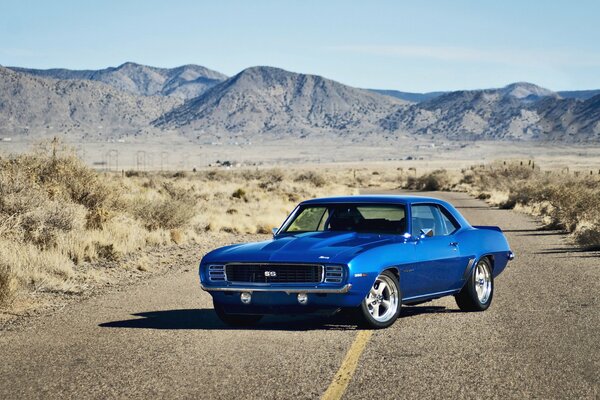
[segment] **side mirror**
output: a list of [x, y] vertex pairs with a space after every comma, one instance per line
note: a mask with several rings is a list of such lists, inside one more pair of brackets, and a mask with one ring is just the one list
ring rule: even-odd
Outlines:
[[425, 228], [420, 230], [421, 236], [421, 238], [427, 237], [431, 237], [435, 234], [434, 233], [433, 229], [429, 229]]
[[277, 232], [279, 229], [280, 228], [274, 227], [276, 228], [272, 228], [272, 233], [273, 237], [275, 237]]

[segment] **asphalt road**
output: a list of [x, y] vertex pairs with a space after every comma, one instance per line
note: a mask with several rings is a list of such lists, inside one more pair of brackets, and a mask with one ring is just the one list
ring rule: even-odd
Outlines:
[[73, 304], [54, 314], [37, 318], [13, 331], [0, 331], [0, 398], [239, 398], [319, 398], [330, 386], [340, 367], [354, 373], [345, 391], [344, 399], [444, 398], [600, 398], [600, 303], [600, 256], [596, 253], [575, 251], [558, 232], [541, 231], [530, 217], [511, 211], [491, 209], [482, 202], [457, 193], [437, 193], [455, 204], [473, 224], [499, 225], [505, 230], [517, 258], [496, 281], [493, 305], [484, 313], [461, 313], [451, 297], [404, 309], [402, 316], [391, 328], [364, 334], [340, 320], [319, 318], [268, 318], [252, 329], [230, 329], [219, 322], [212, 309], [210, 296], [199, 289], [194, 265], [189, 271], [153, 278], [139, 285]]

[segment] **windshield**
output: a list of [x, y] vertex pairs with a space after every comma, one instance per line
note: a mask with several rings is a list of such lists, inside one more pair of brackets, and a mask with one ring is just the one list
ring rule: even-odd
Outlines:
[[404, 234], [406, 230], [405, 217], [405, 209], [403, 205], [374, 204], [334, 204], [320, 205], [316, 204], [303, 206], [296, 212], [292, 219], [279, 233], [287, 233], [315, 232], [324, 231], [342, 231], [395, 234]]

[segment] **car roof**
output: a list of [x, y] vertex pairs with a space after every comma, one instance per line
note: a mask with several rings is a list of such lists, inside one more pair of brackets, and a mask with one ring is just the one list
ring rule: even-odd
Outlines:
[[342, 196], [319, 198], [312, 199], [301, 202], [302, 205], [311, 204], [326, 204], [349, 203], [365, 203], [388, 204], [401, 204], [424, 203], [430, 203], [439, 204], [447, 206], [449, 204], [442, 200], [433, 197], [415, 196], [391, 195], [356, 195], [352, 196]]

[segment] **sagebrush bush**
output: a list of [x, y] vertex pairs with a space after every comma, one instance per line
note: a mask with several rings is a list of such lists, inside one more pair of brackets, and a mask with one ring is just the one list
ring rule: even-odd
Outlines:
[[409, 176], [406, 181], [404, 187], [409, 190], [426, 191], [430, 191], [451, 190], [451, 180], [447, 170], [436, 170], [418, 177]]
[[7, 264], [5, 260], [0, 259], [0, 307], [10, 305], [14, 298], [18, 287], [18, 283], [11, 269], [11, 266]]
[[168, 229], [180, 228], [187, 224], [195, 214], [195, 210], [193, 205], [187, 202], [170, 198], [160, 200], [149, 200], [140, 202], [137, 204], [134, 212], [137, 217], [144, 222], [146, 228], [150, 230], [154, 230], [159, 228]]
[[305, 171], [307, 172], [302, 172], [297, 175], [294, 180], [296, 182], [308, 182], [316, 187], [322, 187], [326, 185], [326, 179], [321, 175], [314, 171]]

